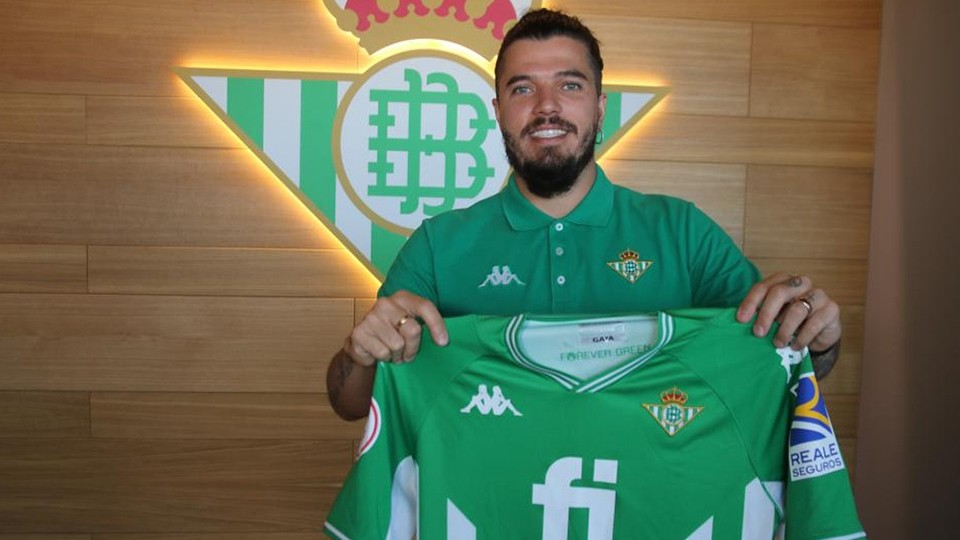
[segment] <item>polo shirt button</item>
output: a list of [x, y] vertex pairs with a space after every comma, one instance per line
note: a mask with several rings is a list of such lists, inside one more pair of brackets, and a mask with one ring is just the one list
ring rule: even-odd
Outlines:
[[562, 275], [558, 277], [556, 281], [558, 285], [564, 285], [566, 280], [565, 281], [565, 276]]
[[557, 247], [555, 250], [555, 254], [558, 256], [562, 256], [564, 253], [564, 249], [561, 247]]
[[563, 223], [559, 223], [559, 222], [555, 224], [555, 230], [558, 231], [558, 232], [563, 230], [564, 228], [564, 227]]

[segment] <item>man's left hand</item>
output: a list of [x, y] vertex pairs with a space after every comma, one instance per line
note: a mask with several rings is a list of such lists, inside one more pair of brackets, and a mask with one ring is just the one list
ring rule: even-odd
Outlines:
[[841, 335], [840, 308], [822, 289], [815, 287], [810, 278], [803, 276], [793, 276], [783, 273], [776, 273], [755, 284], [741, 303], [737, 312], [737, 321], [747, 323], [756, 315], [753, 332], [758, 337], [766, 336], [775, 320], [781, 324], [772, 342], [778, 347], [790, 346], [797, 351], [809, 346], [812, 354], [828, 351], [839, 342]]

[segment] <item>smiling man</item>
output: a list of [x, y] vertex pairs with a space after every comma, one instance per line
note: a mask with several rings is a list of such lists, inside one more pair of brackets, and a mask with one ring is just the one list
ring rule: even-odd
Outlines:
[[595, 162], [594, 147], [600, 138], [607, 97], [601, 92], [603, 63], [597, 39], [577, 18], [547, 8], [526, 13], [504, 37], [495, 67], [496, 97], [493, 103], [513, 173], [502, 192], [463, 210], [447, 212], [424, 222], [407, 241], [387, 275], [374, 306], [353, 330], [327, 370], [327, 387], [334, 410], [346, 420], [367, 415], [377, 361], [412, 361], [419, 349], [423, 323], [437, 344], [446, 344], [449, 338], [442, 318], [468, 314], [514, 315], [520, 313], [554, 314], [637, 313], [692, 307], [738, 307], [737, 320], [746, 323], [755, 317], [754, 334], [766, 336], [775, 320], [781, 322], [773, 342], [779, 347], [810, 348], [819, 376], [828, 372], [836, 358], [841, 331], [838, 305], [805, 277], [777, 274], [764, 279], [724, 232], [711, 219], [689, 202], [666, 196], [640, 194], [613, 184]]
[[[592, 186], [596, 168], [587, 166], [593, 163], [595, 143], [603, 117], [606, 96], [600, 92], [598, 72], [589, 62], [582, 43], [569, 37], [556, 36], [543, 43], [536, 40], [519, 40], [512, 44], [509, 56], [502, 57], [497, 66], [497, 96], [494, 106], [503, 135], [508, 160], [520, 182], [521, 192], [530, 200], [568, 204], [582, 199]], [[573, 209], [561, 206], [550, 209], [549, 213], [558, 217]]]

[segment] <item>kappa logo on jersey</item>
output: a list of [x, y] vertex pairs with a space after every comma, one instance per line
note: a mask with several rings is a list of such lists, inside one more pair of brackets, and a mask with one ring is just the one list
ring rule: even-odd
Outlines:
[[632, 284], [639, 280], [648, 269], [653, 265], [653, 261], [649, 260], [641, 260], [639, 254], [635, 251], [628, 249], [620, 253], [619, 257], [620, 261], [606, 262], [607, 265], [621, 276]]
[[704, 407], [700, 406], [684, 406], [689, 397], [676, 386], [660, 394], [661, 404], [643, 404], [644, 407], [665, 431], [668, 435], [672, 437], [687, 425], [703, 411]]
[[502, 416], [506, 411], [510, 411], [515, 416], [523, 416], [513, 405], [511, 401], [504, 396], [500, 387], [496, 385], [493, 386], [492, 393], [488, 392], [487, 385], [483, 384], [479, 384], [477, 393], [471, 399], [467, 406], [459, 410], [465, 414], [470, 414], [475, 408], [483, 416], [491, 414], [495, 416]]
[[490, 273], [486, 277], [486, 278], [477, 288], [485, 287], [489, 285], [494, 286], [504, 286], [514, 284], [521, 286], [525, 286], [525, 284], [517, 275], [512, 273], [509, 266], [503, 265], [505, 266], [493, 266]]
[[793, 480], [813, 478], [845, 468], [824, 400], [820, 392], [816, 378], [812, 372], [802, 376], [794, 389], [797, 398], [789, 438], [789, 453], [791, 476]]
[[382, 423], [381, 413], [379, 405], [375, 398], [371, 398], [371, 402], [364, 433], [356, 453], [357, 460], [364, 454], [371, 449], [379, 437], [381, 429]]
[[787, 382], [790, 382], [792, 367], [801, 363], [806, 353], [806, 349], [799, 351], [795, 351], [788, 346], [776, 349], [777, 354], [781, 357], [781, 365], [786, 371]]
[[[590, 540], [612, 540], [613, 534], [616, 500], [616, 490], [596, 487], [573, 486], [574, 482], [581, 484], [583, 479], [583, 459], [578, 457], [564, 457], [551, 464], [547, 471], [544, 484], [533, 484], [532, 503], [543, 507], [543, 539], [567, 539], [569, 534], [571, 509], [587, 509], [587, 532], [586, 537]], [[593, 482], [613, 485], [617, 483], [618, 465], [617, 460], [595, 459], [593, 463]]]

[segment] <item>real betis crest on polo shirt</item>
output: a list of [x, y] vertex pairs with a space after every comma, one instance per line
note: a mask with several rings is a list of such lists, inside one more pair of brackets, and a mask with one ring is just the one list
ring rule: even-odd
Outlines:
[[607, 262], [607, 265], [630, 283], [634, 283], [653, 265], [653, 261], [649, 260], [642, 260], [637, 252], [631, 249], [627, 249], [620, 253], [618, 261]]
[[[374, 56], [372, 62], [358, 73], [328, 72], [318, 73], [231, 69], [199, 65], [177, 68], [179, 76], [307, 208], [313, 212], [375, 276], [383, 277], [406, 238], [424, 219], [452, 209], [464, 208], [499, 191], [510, 173], [491, 102], [494, 96], [492, 60], [507, 28], [526, 10], [540, 8], [541, 0], [398, 0], [323, 0], [339, 27], [359, 39], [359, 45]], [[667, 88], [617, 84], [603, 86], [608, 98], [603, 128], [606, 138], [596, 151], [600, 157], [666, 95]]]

